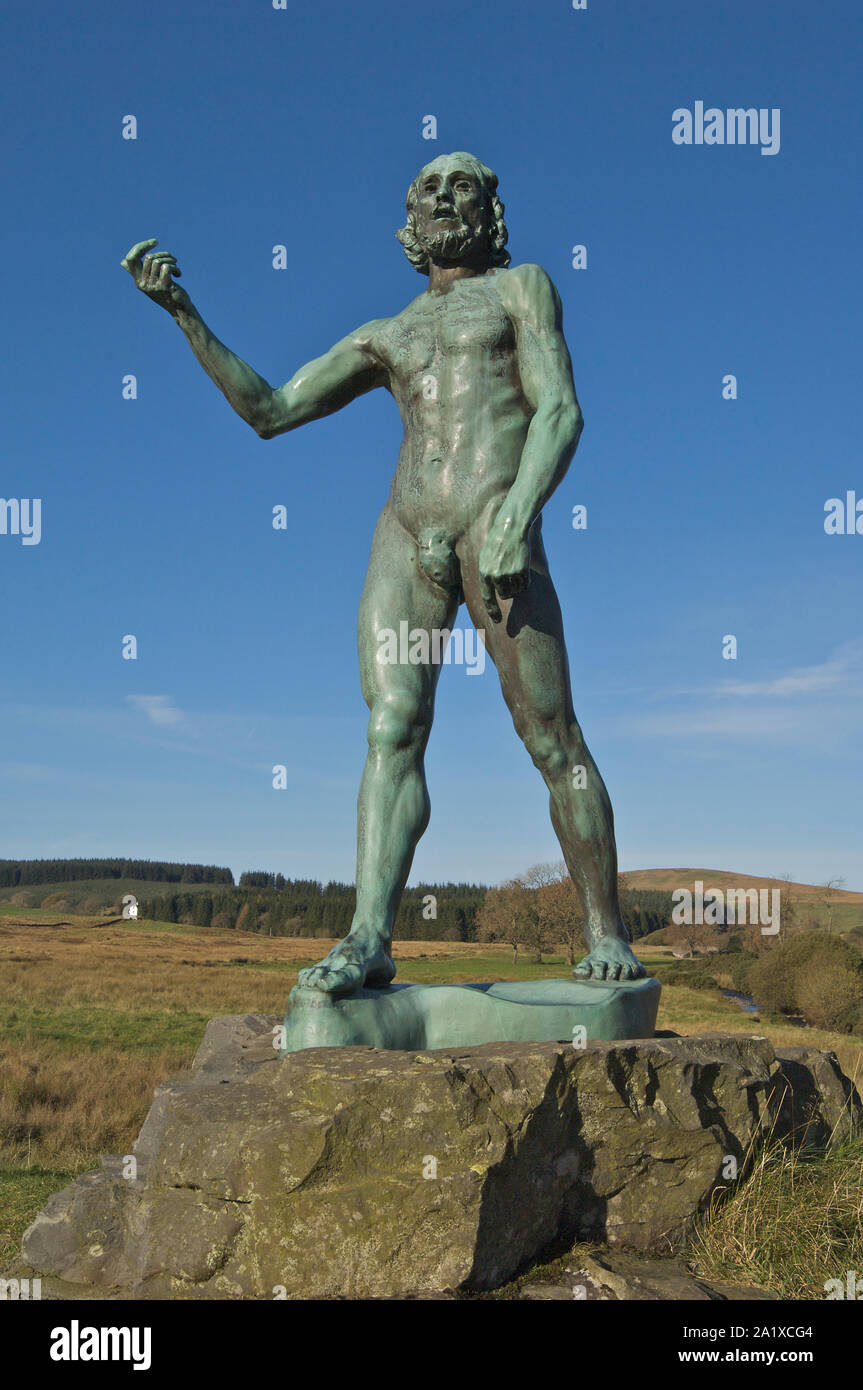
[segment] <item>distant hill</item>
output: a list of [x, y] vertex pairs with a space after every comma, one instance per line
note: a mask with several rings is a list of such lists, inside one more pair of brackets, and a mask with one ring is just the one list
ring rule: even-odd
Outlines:
[[[653, 890], [671, 892], [680, 888], [690, 888], [696, 880], [704, 881], [705, 889], [712, 887], [725, 890], [730, 887], [743, 888], [781, 888], [786, 886], [785, 879], [762, 877], [730, 871], [699, 868], [682, 868], [664, 869], [657, 868], [623, 872], [620, 876], [630, 890]], [[827, 891], [824, 886], [791, 882], [791, 887], [794, 898], [799, 901], [824, 901]], [[863, 903], [863, 892], [834, 889], [830, 891], [833, 900], [844, 905]]]
[[[113, 909], [118, 901], [127, 894], [133, 894], [138, 900], [169, 894], [181, 887], [183, 892], [193, 894], [213, 892], [214, 884], [206, 882], [180, 884], [163, 880], [100, 876], [70, 880], [0, 886], [0, 905], [40, 908], [46, 899], [51, 899], [48, 908], [64, 904], [59, 910], [73, 912], [98, 913], [104, 909]], [[226, 885], [229, 891], [233, 891], [232, 885]]]

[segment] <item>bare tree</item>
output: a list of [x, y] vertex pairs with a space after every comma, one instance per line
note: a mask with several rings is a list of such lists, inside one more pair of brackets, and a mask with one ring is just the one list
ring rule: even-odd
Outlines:
[[560, 944], [564, 946], [570, 966], [574, 966], [577, 958], [584, 954], [587, 948], [584, 939], [584, 914], [576, 888], [563, 861], [535, 866], [527, 872], [524, 879], [536, 889], [537, 905], [544, 949]]
[[517, 964], [519, 947], [527, 944], [529, 933], [529, 920], [530, 897], [520, 879], [511, 879], [499, 887], [489, 889], [476, 917], [478, 941], [485, 942], [505, 941], [512, 947], [513, 964]]
[[831, 932], [833, 928], [834, 916], [836, 901], [834, 895], [837, 891], [842, 889], [845, 882], [843, 876], [826, 880], [823, 885], [825, 891], [826, 931]]
[[703, 932], [703, 926], [690, 922], [673, 923], [665, 929], [665, 939], [672, 949], [673, 955], [677, 957], [686, 956], [690, 957], [694, 955], [700, 936]]
[[537, 865], [522, 874], [487, 892], [483, 905], [477, 913], [477, 938], [482, 941], [506, 940], [513, 949], [513, 962], [517, 963], [519, 947], [523, 947], [531, 952], [531, 958], [536, 963], [542, 963], [542, 954], [554, 944], [555, 936], [551, 928], [549, 915], [541, 899], [541, 894], [551, 888], [556, 881], [556, 872], [551, 865]]
[[794, 890], [796, 886], [790, 874], [786, 874], [782, 876], [780, 892], [780, 923], [779, 942], [784, 941], [801, 929], [798, 908], [798, 898]]

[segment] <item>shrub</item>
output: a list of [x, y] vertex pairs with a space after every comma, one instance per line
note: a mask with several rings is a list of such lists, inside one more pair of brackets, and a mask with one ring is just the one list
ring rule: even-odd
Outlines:
[[42, 909], [69, 910], [70, 904], [65, 892], [59, 891], [46, 895], [42, 900], [41, 905]]
[[818, 932], [806, 932], [776, 947], [753, 963], [750, 973], [750, 990], [760, 1007], [782, 1013], [801, 1013], [813, 1026], [846, 1031], [858, 1025], [863, 997], [863, 963], [857, 951], [837, 936]]
[[751, 976], [752, 970], [756, 963], [756, 959], [749, 955], [741, 953], [728, 962], [728, 968], [735, 990], [747, 994], [751, 994]]

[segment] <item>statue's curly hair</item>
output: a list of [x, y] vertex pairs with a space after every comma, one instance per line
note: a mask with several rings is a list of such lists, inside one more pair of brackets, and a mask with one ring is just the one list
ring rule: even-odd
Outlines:
[[[508, 233], [504, 218], [505, 206], [497, 195], [498, 179], [496, 174], [473, 155], [460, 150], [447, 157], [461, 160], [475, 175], [481, 184], [485, 194], [491, 222], [489, 241], [489, 261], [492, 266], [505, 268], [510, 264], [511, 256], [505, 248], [508, 238]], [[396, 235], [403, 247], [410, 263], [420, 273], [429, 274], [429, 255], [416, 233], [416, 210], [420, 180], [429, 166], [425, 166], [409, 187], [406, 199], [407, 222], [405, 226], [397, 231]]]

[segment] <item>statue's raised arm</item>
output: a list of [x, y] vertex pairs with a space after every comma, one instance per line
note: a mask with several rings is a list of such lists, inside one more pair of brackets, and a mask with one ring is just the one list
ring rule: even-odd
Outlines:
[[182, 273], [172, 253], [152, 251], [158, 240], [150, 239], [135, 244], [121, 262], [141, 292], [172, 315], [183, 331], [197, 359], [239, 416], [265, 440], [338, 410], [358, 396], [387, 382], [387, 374], [372, 350], [372, 334], [377, 324], [369, 324], [337, 343], [328, 353], [301, 368], [284, 386], [276, 389], [211, 333], [185, 289], [175, 282]]

